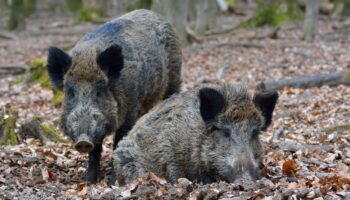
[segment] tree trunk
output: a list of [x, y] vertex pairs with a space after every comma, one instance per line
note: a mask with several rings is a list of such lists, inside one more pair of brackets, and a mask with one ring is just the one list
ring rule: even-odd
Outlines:
[[187, 38], [186, 30], [188, 13], [188, 0], [154, 0], [152, 6], [152, 10], [162, 15], [165, 19], [167, 21], [174, 27], [176, 31], [180, 41], [184, 46], [188, 43]]
[[199, 34], [203, 34], [203, 32], [213, 28], [215, 26], [216, 22], [216, 17], [219, 10], [218, 11], [218, 6], [216, 1], [212, 0], [201, 0], [203, 1], [196, 2], [196, 12], [195, 27], [195, 31], [199, 33]]
[[350, 0], [336, 0], [334, 3], [334, 9], [333, 7], [332, 17], [346, 16], [350, 16]]
[[6, 19], [9, 14], [9, 10], [8, 5], [6, 0], [0, 0], [0, 29], [3, 28], [5, 28], [7, 23], [8, 23]]
[[3, 13], [6, 12], [7, 8], [8, 10], [7, 1], [5, 0], [0, 0], [0, 15], [1, 17]]
[[350, 71], [338, 71], [340, 72], [335, 72], [327, 74], [322, 74], [306, 76], [302, 76], [288, 79], [284, 79], [275, 81], [269, 81], [263, 82], [257, 85], [257, 89], [260, 91], [274, 91], [283, 89], [284, 87], [303, 88], [320, 87], [324, 85], [335, 86], [342, 84], [349, 85], [350, 85]]
[[24, 2], [21, 0], [12, 0], [10, 6], [10, 17], [7, 25], [10, 30], [24, 30], [25, 28], [25, 19]]
[[313, 41], [314, 38], [317, 33], [318, 18], [319, 6], [319, 0], [307, 0], [306, 10], [304, 22], [304, 38], [305, 40], [310, 42]]

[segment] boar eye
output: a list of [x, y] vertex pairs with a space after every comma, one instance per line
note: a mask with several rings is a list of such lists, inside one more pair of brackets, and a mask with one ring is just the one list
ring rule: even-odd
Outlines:
[[222, 131], [224, 135], [226, 138], [230, 138], [231, 134], [231, 131], [228, 129], [222, 129]]
[[104, 94], [100, 91], [97, 91], [96, 95], [98, 96], [96, 97], [100, 97]]
[[66, 94], [67, 98], [70, 99], [75, 97], [75, 92], [73, 88], [69, 87], [68, 89], [67, 87]]
[[107, 84], [106, 83], [101, 81], [101, 82], [98, 83], [96, 89], [96, 93], [97, 97], [101, 97], [102, 96], [107, 92], [108, 88]]
[[252, 138], [254, 138], [258, 136], [260, 132], [261, 131], [257, 128], [254, 128], [252, 132]]
[[213, 132], [219, 130], [219, 128], [215, 126], [211, 126], [209, 130], [211, 131], [209, 132]]

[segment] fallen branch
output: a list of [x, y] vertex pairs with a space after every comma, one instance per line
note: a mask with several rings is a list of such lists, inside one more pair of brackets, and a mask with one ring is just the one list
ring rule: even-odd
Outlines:
[[25, 122], [21, 127], [20, 137], [22, 141], [28, 138], [32, 138], [39, 139], [43, 144], [47, 144], [50, 141], [57, 142], [61, 142], [63, 141], [61, 137], [59, 135], [57, 130], [51, 125], [47, 125], [43, 124], [40, 118], [36, 117], [35, 117], [30, 120]]
[[216, 48], [229, 47], [236, 47], [253, 48], [264, 48], [267, 46], [265, 45], [253, 42], [245, 41], [247, 42], [244, 41], [240, 42], [236, 42], [222, 43], [216, 44], [212, 46], [212, 48]]
[[197, 34], [196, 34], [194, 30], [193, 30], [189, 27], [187, 25], [186, 30], [187, 38], [188, 36], [189, 40], [192, 40], [197, 43], [201, 43], [203, 42], [203, 38]]
[[268, 33], [256, 36], [254, 39], [262, 40], [263, 39], [269, 38], [273, 39], [277, 39], [278, 37], [278, 33], [281, 28], [279, 27], [275, 27], [277, 28], [274, 28], [268, 32]]
[[9, 64], [11, 65], [1, 65], [0, 68], [0, 76], [9, 75], [17, 75], [25, 73], [27, 69], [27, 66], [23, 66], [15, 65]]
[[277, 141], [279, 142], [274, 142], [270, 144], [271, 148], [276, 149], [278, 148], [284, 151], [291, 152], [304, 151], [306, 147], [310, 152], [317, 151], [325, 151], [329, 152], [334, 149], [339, 148], [343, 148], [343, 146], [337, 146], [333, 144], [317, 144], [319, 145], [311, 144], [302, 144], [290, 141]]
[[283, 89], [284, 87], [301, 88], [321, 87], [322, 85], [336, 86], [341, 84], [350, 85], [350, 72], [348, 71], [338, 71], [340, 72], [335, 72], [327, 74], [310, 75], [304, 76], [294, 77], [296, 78], [283, 79], [275, 81], [269, 81], [263, 82], [257, 85], [257, 90], [262, 91], [274, 91]]
[[231, 32], [239, 28], [239, 24], [237, 24], [231, 27], [218, 30], [210, 30], [204, 33], [205, 36], [213, 36], [226, 34]]
[[327, 128], [324, 130], [328, 135], [335, 132], [343, 134], [344, 132], [347, 133], [345, 132], [350, 132], [350, 124], [343, 124], [345, 125], [340, 125], [332, 127]]
[[0, 38], [12, 40], [17, 41], [18, 39], [15, 35], [8, 33], [6, 33], [0, 32]]
[[[224, 27], [211, 30], [206, 31], [204, 34], [207, 38], [211, 36], [223, 35], [226, 34], [231, 33], [234, 31], [239, 29], [242, 23], [243, 23], [249, 20], [253, 17], [253, 15], [252, 13], [248, 14], [241, 12], [243, 10], [241, 9], [234, 8], [233, 11], [236, 15], [240, 15], [245, 16], [244, 19], [240, 20], [239, 22], [234, 24], [229, 27]], [[214, 37], [215, 39], [217, 38], [215, 37]]]

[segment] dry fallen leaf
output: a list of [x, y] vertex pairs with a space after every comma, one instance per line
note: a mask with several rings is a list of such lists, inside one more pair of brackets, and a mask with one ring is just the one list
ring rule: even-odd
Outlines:
[[32, 181], [32, 182], [34, 185], [39, 184], [45, 183], [44, 177], [43, 176], [43, 172], [38, 165], [34, 164], [36, 165], [33, 165], [30, 169], [30, 177]]
[[150, 172], [149, 171], [147, 178], [148, 180], [152, 180], [162, 185], [166, 184], [168, 182], [163, 178], [161, 178], [155, 175], [154, 173]]
[[66, 195], [67, 194], [71, 196], [73, 196], [77, 194], [77, 191], [73, 189], [69, 189], [66, 191]]
[[0, 183], [2, 184], [6, 184], [6, 179], [2, 176], [0, 174]]
[[297, 165], [294, 160], [288, 160], [284, 162], [282, 168], [284, 174], [290, 177], [295, 177], [297, 170]]
[[79, 191], [79, 195], [82, 196], [86, 196], [88, 193], [88, 186], [86, 185]]
[[[267, 171], [262, 170], [267, 179], [262, 182], [263, 188], [253, 186], [248, 192], [246, 183], [239, 185], [224, 183], [216, 183], [205, 185], [195, 183], [187, 184], [187, 180], [174, 185], [167, 183], [157, 176], [144, 177], [127, 186], [114, 188], [121, 191], [115, 193], [131, 196], [169, 199], [174, 198], [181, 187], [183, 194], [181, 198], [189, 197], [191, 199], [204, 198], [208, 191], [220, 190], [220, 198], [227, 198], [258, 199], [261, 191], [267, 199], [274, 198], [281, 188], [296, 188], [291, 190], [290, 198], [298, 197], [297, 190], [306, 189], [301, 196], [313, 198], [347, 198], [350, 185], [349, 181], [350, 151], [348, 144], [350, 140], [350, 100], [350, 88], [347, 84], [334, 87], [327, 86], [304, 89], [291, 88], [287, 87], [280, 91], [280, 97], [274, 113], [272, 126], [260, 134], [267, 152], [263, 161]], [[232, 35], [219, 36], [199, 44], [191, 45], [183, 48], [183, 65], [182, 70], [183, 80], [182, 91], [206, 85], [197, 81], [206, 81], [211, 85], [219, 82], [241, 83], [253, 90], [258, 82], [288, 78], [293, 78], [298, 76], [349, 70], [350, 54], [348, 46], [349, 34], [346, 25], [350, 23], [350, 18], [334, 19], [330, 20], [321, 18], [319, 22], [319, 35], [313, 43], [305, 43], [299, 39], [302, 32], [300, 28], [284, 29], [283, 25], [278, 33], [279, 38], [273, 40], [269, 38], [250, 41], [251, 33], [269, 31], [269, 27], [233, 31]], [[98, 183], [87, 186], [85, 180], [88, 156], [75, 151], [72, 142], [64, 143], [49, 142], [43, 147], [39, 140], [29, 139], [18, 145], [0, 145], [0, 199], [8, 194], [13, 195], [7, 199], [23, 199], [21, 195], [45, 198], [52, 195], [50, 187], [54, 187], [58, 190], [53, 198], [62, 199], [87, 199], [100, 199], [109, 193], [106, 181], [109, 175], [113, 138], [104, 141], [101, 159], [101, 169], [104, 179]], [[30, 64], [31, 60], [39, 56], [46, 56], [48, 46], [55, 42], [72, 44], [79, 40], [83, 32], [89, 31], [96, 27], [96, 23], [66, 24], [58, 29], [53, 27], [46, 29], [44, 25], [60, 19], [53, 19], [49, 16], [38, 21], [34, 18], [28, 21], [30, 30], [23, 30], [22, 33], [10, 32], [18, 37], [18, 41], [0, 40], [0, 64], [15, 63]], [[15, 105], [19, 110], [18, 125], [35, 116], [41, 116], [58, 128], [60, 123], [61, 107], [52, 106], [51, 101], [53, 94], [51, 88], [44, 88], [37, 84], [13, 84], [19, 77], [11, 76], [0, 77], [0, 109], [8, 103]], [[294, 151], [285, 150], [278, 146], [269, 146], [276, 142], [289, 142], [305, 148]], [[257, 48], [231, 45], [245, 40], [262, 46]], [[283, 130], [283, 134], [279, 135], [278, 140], [273, 137], [278, 130]], [[271, 135], [272, 143], [268, 144], [267, 139]], [[46, 34], [48, 30], [58, 34]], [[150, 191], [144, 196], [142, 190]], [[296, 162], [291, 165], [286, 159]], [[220, 75], [223, 69], [230, 69]], [[333, 41], [327, 41], [331, 36]], [[333, 27], [342, 27], [339, 30]]]
[[184, 190], [180, 188], [179, 187], [176, 191], [176, 196], [180, 198], [184, 195]]

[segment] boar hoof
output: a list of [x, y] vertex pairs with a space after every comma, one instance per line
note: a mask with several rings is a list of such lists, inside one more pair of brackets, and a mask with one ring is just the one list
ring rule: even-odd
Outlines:
[[116, 174], [117, 173], [113, 170], [112, 169], [111, 175], [108, 181], [108, 185], [115, 185], [116, 179], [117, 179]]
[[98, 179], [98, 170], [95, 168], [88, 168], [87, 177], [87, 181], [90, 183], [97, 183]]

